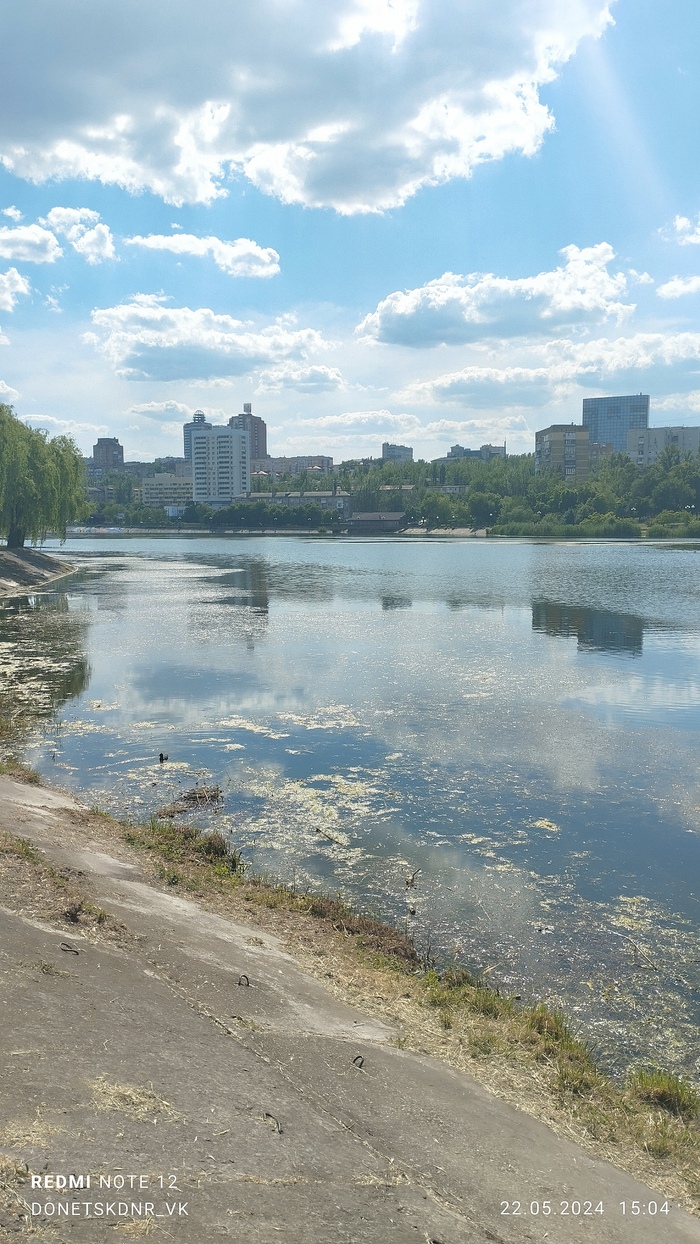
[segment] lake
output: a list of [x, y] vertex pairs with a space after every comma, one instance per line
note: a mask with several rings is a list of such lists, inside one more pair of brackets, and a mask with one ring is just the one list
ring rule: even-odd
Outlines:
[[615, 1073], [641, 1058], [698, 1076], [700, 783], [700, 546], [692, 544], [545, 542], [411, 538], [70, 538], [62, 551], [80, 570], [54, 591], [3, 604], [0, 609], [1, 695], [15, 697], [26, 757], [50, 782], [81, 792], [87, 803], [132, 818], [146, 817], [198, 782], [218, 782], [225, 792], [222, 808], [196, 820], [230, 833], [250, 866], [299, 887], [337, 891], [362, 908], [407, 925], [424, 957], [468, 963], [505, 991], [560, 1004]]

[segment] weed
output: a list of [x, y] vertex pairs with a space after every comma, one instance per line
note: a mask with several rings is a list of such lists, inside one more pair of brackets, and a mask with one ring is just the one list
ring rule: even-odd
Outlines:
[[35, 863], [41, 863], [42, 859], [40, 854], [36, 849], [28, 840], [21, 838], [16, 838], [8, 834], [3, 834], [0, 844], [0, 853], [16, 856], [28, 862]]
[[642, 1068], [630, 1073], [627, 1082], [630, 1092], [638, 1099], [655, 1105], [686, 1120], [696, 1118], [700, 1112], [700, 1096], [690, 1083], [675, 1075], [657, 1068]]
[[26, 784], [41, 785], [41, 776], [36, 770], [12, 757], [8, 757], [0, 761], [0, 773], [14, 778]]

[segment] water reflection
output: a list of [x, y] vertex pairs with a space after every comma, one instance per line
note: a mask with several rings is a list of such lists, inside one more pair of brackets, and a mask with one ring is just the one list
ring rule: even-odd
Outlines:
[[85, 653], [89, 616], [86, 610], [73, 610], [71, 597], [50, 594], [15, 598], [0, 607], [0, 740], [6, 750], [12, 750], [29, 736], [39, 721], [52, 717], [61, 705], [79, 695], [88, 685], [91, 670]]
[[579, 649], [628, 654], [637, 657], [642, 656], [644, 628], [643, 620], [636, 615], [581, 607], [570, 607], [554, 601], [538, 600], [532, 602], [532, 629], [552, 637], [577, 637]]

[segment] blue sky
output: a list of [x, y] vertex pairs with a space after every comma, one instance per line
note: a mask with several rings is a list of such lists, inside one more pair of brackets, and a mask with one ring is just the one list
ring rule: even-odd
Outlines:
[[417, 456], [436, 457], [454, 443], [507, 442], [513, 453], [531, 450], [535, 428], [580, 417], [582, 396], [639, 390], [652, 394], [652, 424], [700, 422], [699, 9], [691, 0], [502, 0], [498, 7], [469, 0], [247, 0], [167, 1], [36, 1], [30, 6], [7, 6], [0, 18], [0, 55], [6, 95], [0, 119], [0, 395], [30, 424], [73, 435], [86, 453], [98, 435], [118, 435], [129, 459], [181, 452], [181, 423], [198, 407], [222, 422], [248, 401], [267, 422], [272, 453], [325, 452], [338, 459], [378, 453], [385, 438], [413, 445]]

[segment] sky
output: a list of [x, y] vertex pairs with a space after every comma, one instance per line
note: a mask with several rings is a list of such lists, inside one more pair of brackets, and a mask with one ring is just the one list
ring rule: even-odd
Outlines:
[[583, 396], [649, 392], [652, 425], [700, 423], [700, 55], [700, 9], [694, 0], [512, 0], [277, 0], [66, 0], [32, 0], [0, 12], [0, 396], [31, 426], [73, 436], [86, 455], [98, 436], [118, 436], [128, 460], [182, 453], [182, 425], [197, 408], [222, 423], [248, 403], [267, 423], [271, 454], [326, 453], [336, 460], [380, 455], [383, 440], [412, 445], [416, 458], [437, 458], [453, 444], [507, 443], [509, 453], [532, 452], [535, 429], [580, 419]]

